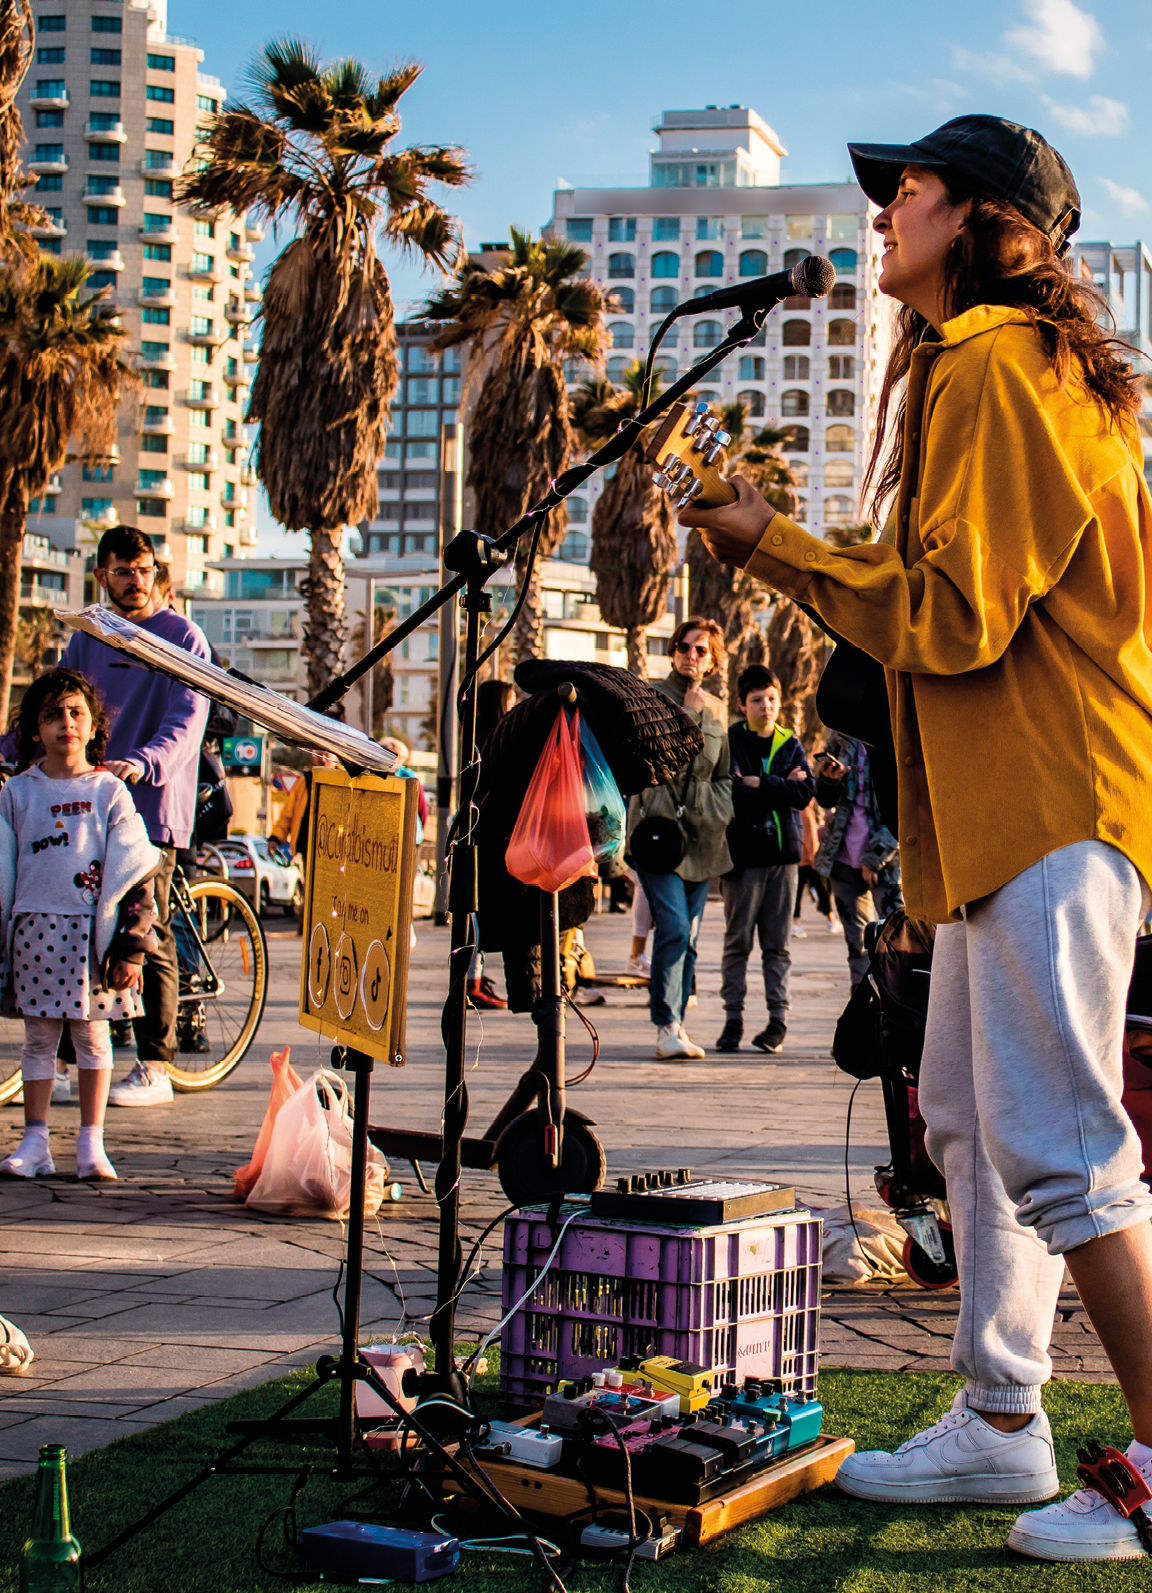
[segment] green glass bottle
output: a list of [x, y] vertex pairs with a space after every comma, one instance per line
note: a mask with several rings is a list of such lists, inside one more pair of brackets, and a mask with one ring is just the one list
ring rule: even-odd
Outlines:
[[40, 1447], [32, 1533], [21, 1550], [19, 1593], [80, 1593], [82, 1586], [81, 1547], [70, 1531], [66, 1470], [66, 1451], [63, 1445], [50, 1444]]

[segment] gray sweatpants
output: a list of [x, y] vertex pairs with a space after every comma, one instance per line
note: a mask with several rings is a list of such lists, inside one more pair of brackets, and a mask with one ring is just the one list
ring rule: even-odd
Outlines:
[[964, 911], [964, 922], [937, 928], [919, 1103], [928, 1126], [927, 1151], [944, 1174], [958, 1260], [961, 1301], [951, 1365], [966, 1377], [969, 1402], [976, 1410], [1034, 1412], [1052, 1368], [1048, 1353], [1065, 1252], [1096, 1237], [1150, 1220], [1152, 1197], [1141, 1180], [1141, 1144], [1121, 1103], [1123, 1020], [1137, 929], [1149, 906], [1150, 890], [1128, 858], [1104, 842], [1086, 841], [1055, 851]]
[[766, 1005], [770, 1017], [783, 1017], [789, 1006], [790, 938], [798, 878], [798, 864], [743, 869], [738, 878], [721, 881], [725, 915], [721, 995], [726, 1016], [739, 1016], [744, 1010], [747, 965], [757, 934], [761, 948]]

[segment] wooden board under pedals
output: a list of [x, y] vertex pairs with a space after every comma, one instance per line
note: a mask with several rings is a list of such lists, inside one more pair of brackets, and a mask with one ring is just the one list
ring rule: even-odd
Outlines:
[[[698, 1547], [832, 1480], [843, 1461], [855, 1450], [854, 1440], [823, 1434], [810, 1444], [768, 1466], [745, 1484], [698, 1505], [670, 1502], [634, 1491], [634, 1504], [641, 1509], [651, 1507], [660, 1511], [683, 1531], [682, 1547]], [[506, 1460], [484, 1459], [483, 1469], [509, 1501], [519, 1508], [546, 1515], [568, 1516], [590, 1506], [589, 1488], [593, 1486], [598, 1506], [626, 1509], [626, 1497], [622, 1490]], [[541, 1419], [538, 1413], [520, 1420], [517, 1425], [537, 1427]], [[465, 1454], [458, 1455], [462, 1465], [472, 1470]]]

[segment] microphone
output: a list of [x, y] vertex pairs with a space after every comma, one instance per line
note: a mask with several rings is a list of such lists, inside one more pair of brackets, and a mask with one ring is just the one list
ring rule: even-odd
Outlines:
[[688, 301], [677, 307], [677, 316], [715, 311], [732, 307], [740, 308], [745, 315], [759, 311], [767, 311], [790, 296], [823, 297], [832, 289], [836, 274], [834, 265], [826, 257], [811, 255], [802, 260], [791, 269], [743, 282]]

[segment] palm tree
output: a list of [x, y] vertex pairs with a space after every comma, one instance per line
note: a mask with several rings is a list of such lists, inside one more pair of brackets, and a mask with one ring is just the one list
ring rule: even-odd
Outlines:
[[[449, 323], [432, 346], [444, 349], [470, 340], [469, 378], [482, 381], [470, 424], [468, 485], [474, 490], [477, 527], [494, 536], [516, 523], [565, 468], [574, 443], [563, 371], [564, 360], [579, 357], [598, 365], [607, 343], [603, 320], [605, 298], [598, 286], [578, 277], [589, 257], [581, 250], [561, 240], [543, 241], [512, 227], [510, 251], [492, 271], [483, 263], [465, 261], [452, 285], [429, 299], [424, 312], [428, 318]], [[567, 512], [562, 506], [551, 513], [539, 532], [537, 561], [525, 586], [529, 538], [523, 538], [516, 554], [518, 582], [524, 600], [516, 628], [516, 661], [541, 653], [543, 635], [539, 560], [556, 550], [567, 531]]]
[[[646, 630], [665, 612], [670, 578], [677, 551], [677, 536], [669, 497], [653, 484], [653, 468], [638, 443], [621, 459], [600, 493], [593, 515], [590, 567], [595, 574], [597, 603], [605, 622], [626, 631], [628, 669], [640, 678], [647, 678]], [[582, 445], [590, 450], [601, 446], [643, 407], [643, 365], [637, 361], [626, 370], [620, 390], [604, 379], [585, 381], [573, 399], [571, 410], [573, 426]], [[648, 398], [654, 398], [660, 384], [656, 380]]]
[[124, 389], [136, 380], [121, 356], [124, 333], [120, 319], [106, 314], [106, 289], [84, 296], [89, 267], [82, 257], [41, 256], [28, 260], [19, 252], [0, 275], [0, 431], [0, 723], [6, 722], [19, 611], [20, 559], [30, 498], [41, 494], [52, 474], [69, 458], [97, 459], [107, 452], [115, 436], [118, 404]]
[[13, 237], [11, 222], [18, 219], [21, 207], [9, 204], [15, 191], [31, 179], [23, 178], [21, 170], [21, 150], [23, 142], [22, 118], [16, 103], [16, 95], [31, 62], [34, 32], [32, 13], [28, 0], [0, 0], [0, 236], [10, 248]]
[[34, 679], [40, 675], [46, 655], [59, 648], [63, 640], [63, 627], [50, 608], [37, 605], [19, 619], [17, 629], [16, 654]]
[[457, 224], [426, 192], [432, 182], [459, 185], [470, 180], [462, 150], [439, 146], [389, 149], [400, 128], [398, 101], [423, 70], [417, 62], [404, 65], [374, 81], [362, 64], [349, 58], [325, 63], [300, 39], [268, 43], [249, 70], [250, 104], [234, 103], [208, 121], [195, 165], [178, 184], [177, 198], [204, 216], [227, 210], [290, 225], [295, 235], [272, 264], [263, 300], [261, 353], [247, 418], [261, 423], [255, 461], [274, 516], [289, 530], [309, 530], [311, 541], [304, 640], [310, 694], [314, 695], [340, 671], [346, 632], [342, 539], [343, 528], [375, 515], [378, 505], [375, 467], [384, 450], [389, 401], [399, 380], [393, 310], [387, 274], [377, 254], [376, 236], [447, 271], [458, 255]]

